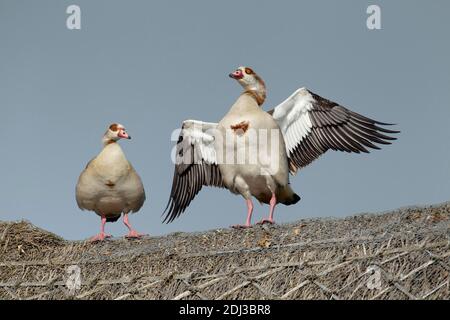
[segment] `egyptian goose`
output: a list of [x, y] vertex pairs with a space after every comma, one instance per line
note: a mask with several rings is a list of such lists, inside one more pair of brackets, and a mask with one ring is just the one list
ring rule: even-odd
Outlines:
[[184, 121], [176, 148], [176, 161], [172, 189], [166, 211], [165, 222], [171, 222], [182, 214], [203, 186], [226, 188], [233, 193], [242, 195], [247, 203], [247, 219], [245, 225], [233, 226], [237, 228], [250, 228], [253, 209], [252, 197], [270, 206], [269, 217], [259, 223], [274, 223], [274, 208], [279, 203], [290, 205], [297, 203], [301, 198], [291, 190], [289, 182], [289, 173], [295, 175], [298, 170], [308, 165], [323, 154], [329, 149], [357, 153], [369, 153], [368, 148], [380, 149], [375, 143], [386, 145], [396, 139], [386, 134], [394, 134], [399, 132], [382, 128], [390, 124], [379, 122], [360, 115], [336, 103], [323, 98], [304, 88], [299, 89], [286, 100], [269, 112], [264, 111], [261, 107], [266, 99], [266, 87], [264, 82], [250, 67], [240, 67], [229, 76], [237, 81], [245, 89], [220, 123], [208, 123], [191, 120]]
[[129, 230], [127, 238], [138, 238], [142, 236], [132, 228], [127, 215], [131, 212], [138, 212], [143, 205], [146, 198], [143, 185], [139, 176], [125, 156], [120, 146], [117, 142], [121, 139], [131, 139], [123, 125], [117, 124], [111, 124], [102, 138], [103, 146], [103, 150], [93, 159], [88, 163], [85, 169], [80, 176], [76, 188], [76, 200], [80, 209], [85, 210], [93, 211], [101, 217], [101, 232], [90, 240], [95, 241], [101, 241], [112, 236], [105, 233], [105, 226], [106, 222], [114, 222], [118, 220], [123, 212], [123, 221]]

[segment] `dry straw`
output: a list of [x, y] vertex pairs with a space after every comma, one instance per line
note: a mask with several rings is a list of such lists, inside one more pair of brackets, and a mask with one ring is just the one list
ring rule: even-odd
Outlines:
[[[0, 299], [449, 299], [450, 243], [450, 203], [439, 206], [403, 209], [378, 215], [367, 214], [343, 219], [322, 219], [306, 220], [287, 225], [259, 227], [246, 231], [222, 230], [191, 234], [180, 233], [134, 241], [119, 239], [96, 244], [81, 241], [71, 242], [35, 227], [26, 222], [0, 223]], [[80, 278], [72, 278], [68, 271], [74, 265], [81, 269]], [[79, 279], [80, 287], [69, 290], [73, 279]]]

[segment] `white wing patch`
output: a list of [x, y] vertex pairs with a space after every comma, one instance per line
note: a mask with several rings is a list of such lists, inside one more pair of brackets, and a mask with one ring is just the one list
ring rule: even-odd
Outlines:
[[293, 151], [298, 144], [311, 132], [312, 127], [312, 123], [308, 112], [313, 108], [314, 99], [306, 88], [299, 89], [286, 100], [276, 107], [274, 109], [273, 117], [279, 125], [285, 138], [286, 148], [288, 154]]
[[217, 127], [217, 123], [210, 123], [193, 120], [188, 120], [183, 122], [182, 134], [189, 144], [194, 146], [194, 149], [196, 154], [196, 158], [200, 161], [202, 160], [209, 164], [217, 164], [217, 157], [216, 157], [214, 132]]

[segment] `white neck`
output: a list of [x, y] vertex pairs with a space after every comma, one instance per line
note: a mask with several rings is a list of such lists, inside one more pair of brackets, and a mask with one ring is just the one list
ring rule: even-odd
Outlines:
[[248, 94], [252, 96], [257, 102], [260, 107], [264, 102], [266, 98], [266, 88], [264, 83], [261, 78], [257, 78], [255, 82], [251, 84], [243, 86], [244, 90], [245, 90], [243, 94]]
[[113, 139], [112, 138], [105, 135], [102, 139], [102, 143], [104, 147], [105, 147], [110, 144], [117, 143], [117, 140]]

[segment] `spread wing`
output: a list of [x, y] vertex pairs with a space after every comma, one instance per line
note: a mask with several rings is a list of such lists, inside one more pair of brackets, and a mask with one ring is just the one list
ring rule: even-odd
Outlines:
[[191, 120], [183, 122], [183, 123], [176, 149], [176, 160], [172, 188], [169, 200], [165, 211], [166, 215], [164, 222], [168, 223], [179, 217], [186, 209], [203, 186], [207, 186], [224, 187], [222, 177], [218, 167], [214, 145], [215, 141], [214, 136], [214, 131], [217, 127], [217, 123], [209, 123]]
[[395, 138], [388, 135], [399, 133], [382, 127], [392, 125], [373, 120], [352, 111], [336, 103], [321, 97], [302, 87], [286, 100], [269, 112], [278, 123], [284, 135], [291, 173], [295, 174], [299, 169], [308, 165], [330, 149], [337, 151], [360, 153], [369, 153], [369, 149], [380, 149], [376, 144], [389, 145]]

